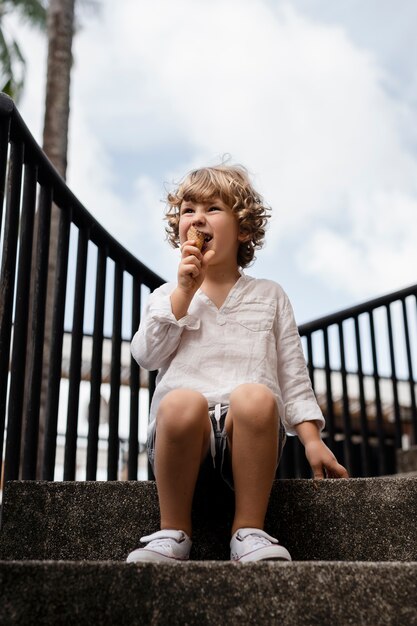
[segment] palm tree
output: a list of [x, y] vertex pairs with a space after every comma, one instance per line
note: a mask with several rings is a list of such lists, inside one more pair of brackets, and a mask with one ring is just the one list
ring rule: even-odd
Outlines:
[[13, 11], [14, 13], [18, 12], [23, 19], [29, 22], [30, 25], [44, 30], [46, 25], [46, 4], [45, 0], [0, 0], [0, 90], [4, 92], [17, 101], [21, 95], [24, 84], [26, 64], [24, 56], [16, 39], [11, 34], [7, 33], [4, 23], [4, 18]]

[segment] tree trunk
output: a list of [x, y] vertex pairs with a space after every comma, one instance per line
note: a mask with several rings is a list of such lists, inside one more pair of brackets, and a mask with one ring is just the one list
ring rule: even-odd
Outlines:
[[[43, 141], [43, 149], [50, 160], [64, 179], [66, 178], [69, 115], [70, 111], [70, 79], [72, 64], [72, 44], [74, 32], [74, 12], [75, 0], [50, 0], [47, 15], [48, 50], [46, 94]], [[51, 341], [52, 319], [58, 232], [59, 211], [54, 204], [52, 208], [48, 270], [48, 284], [45, 323], [44, 352], [39, 420], [39, 439], [37, 476], [42, 479], [42, 463], [44, 443], [46, 407], [48, 384], [49, 360]]]
[[46, 97], [43, 142], [43, 149], [48, 157], [62, 176], [66, 178], [67, 161], [68, 129], [70, 106], [70, 77], [72, 65], [72, 45], [74, 30], [74, 12], [75, 0], [50, 0], [47, 16], [48, 48]]

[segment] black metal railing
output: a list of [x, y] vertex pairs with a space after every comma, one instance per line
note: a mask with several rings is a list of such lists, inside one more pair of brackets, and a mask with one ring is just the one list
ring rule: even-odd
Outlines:
[[[107, 480], [138, 477], [139, 413], [146, 422], [148, 403], [154, 388], [154, 372], [149, 376], [148, 395], [139, 402], [145, 380], [133, 358], [121, 355], [139, 324], [143, 297], [164, 282], [122, 247], [82, 206], [36, 144], [10, 98], [0, 94], [0, 248], [2, 252], [0, 283], [0, 440], [5, 480], [41, 478], [51, 480], [57, 476], [57, 450], [63, 456], [60, 473], [65, 480], [76, 480], [80, 457], [85, 464], [82, 474], [88, 480], [97, 480], [99, 445], [103, 446], [103, 391], [107, 392], [105, 435]], [[414, 373], [417, 367], [417, 285], [300, 326], [311, 382], [326, 418], [325, 441], [353, 476], [381, 475], [395, 472], [395, 450], [417, 442], [416, 382]], [[310, 471], [298, 439], [289, 436], [278, 472], [279, 477], [310, 477]], [[58, 240], [54, 284], [48, 286], [48, 263], [50, 259], [51, 211], [55, 205], [59, 214]], [[50, 346], [44, 350], [46, 298], [47, 289], [53, 289], [53, 314]], [[43, 416], [40, 421], [41, 389], [43, 365], [47, 364], [48, 380]], [[82, 423], [82, 396], [88, 400], [87, 419]], [[63, 355], [63, 342], [72, 337]], [[128, 424], [121, 433], [126, 412]], [[128, 470], [121, 469], [122, 456]]]
[[[63, 479], [74, 480], [76, 475], [77, 442], [79, 438], [80, 391], [83, 347], [88, 326], [93, 336], [90, 367], [86, 479], [96, 480], [99, 436], [103, 359], [103, 340], [106, 329], [106, 316], [110, 317], [108, 332], [111, 336], [111, 369], [109, 385], [107, 479], [118, 479], [120, 444], [119, 434], [121, 349], [123, 338], [129, 340], [139, 325], [142, 296], [164, 282], [118, 243], [87, 211], [69, 189], [34, 140], [11, 100], [0, 94], [0, 241], [2, 252], [0, 288], [0, 450], [4, 459], [4, 480], [41, 478], [52, 480], [55, 474], [59, 410], [66, 412], [64, 469]], [[138, 429], [140, 374], [136, 361], [130, 358], [130, 378], [128, 479], [137, 479], [139, 446]], [[63, 408], [61, 376], [64, 323], [71, 328], [70, 364], [66, 407]], [[46, 295], [53, 288], [53, 309], [50, 350], [44, 351]], [[50, 260], [51, 210], [59, 212], [57, 256]], [[44, 404], [44, 418], [39, 423], [43, 363], [47, 363], [48, 382]], [[55, 285], [48, 285], [48, 264], [55, 264]], [[87, 285], [86, 276], [93, 271], [96, 278]], [[76, 255], [69, 251], [76, 247]]]
[[[416, 285], [299, 326], [299, 332], [303, 339], [308, 367], [313, 387], [326, 419], [326, 428], [322, 437], [353, 476], [374, 476], [396, 473], [396, 450], [417, 444], [416, 378], [417, 358], [417, 285]], [[290, 439], [287, 443], [279, 472], [279, 476], [309, 476], [309, 471], [298, 440]]]

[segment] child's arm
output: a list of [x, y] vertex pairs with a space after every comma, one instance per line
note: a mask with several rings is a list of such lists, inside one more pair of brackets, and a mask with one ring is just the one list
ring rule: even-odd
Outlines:
[[325, 477], [334, 478], [348, 478], [348, 473], [344, 467], [337, 461], [334, 455], [321, 439], [318, 424], [314, 421], [306, 421], [295, 425], [294, 428], [300, 440], [304, 446], [306, 457], [312, 469], [313, 473], [314, 479], [321, 479]]
[[184, 329], [195, 330], [199, 328], [200, 321], [194, 316], [188, 315], [188, 308], [196, 292], [202, 283], [208, 263], [214, 255], [214, 251], [208, 251], [204, 256], [193, 244], [195, 242], [186, 242], [182, 247], [182, 256], [178, 272], [178, 284], [170, 293], [166, 285], [156, 290], [149, 297], [138, 331], [133, 338], [131, 346], [132, 355], [141, 366], [148, 370], [156, 370], [162, 368], [172, 357], [179, 345]]
[[283, 406], [279, 408], [287, 433], [296, 435], [295, 425], [309, 421], [315, 422], [316, 429], [320, 430], [324, 428], [325, 424], [323, 416], [314, 394], [309, 376], [297, 326], [291, 304], [286, 294], [282, 293], [279, 299], [281, 310], [277, 328], [277, 338], [278, 377], [282, 398]]
[[304, 446], [306, 457], [312, 469], [315, 480], [326, 476], [332, 478], [347, 478], [348, 474], [345, 468], [339, 464], [331, 451], [321, 439], [320, 432], [324, 425], [324, 419], [312, 388], [306, 365], [298, 330], [288, 297], [283, 293], [283, 307], [278, 326], [277, 342], [278, 362], [278, 374], [283, 402], [282, 414], [287, 432], [297, 435]]
[[148, 370], [156, 370], [162, 368], [169, 361], [179, 345], [184, 328], [195, 329], [199, 328], [199, 320], [192, 316], [188, 316], [178, 321], [172, 313], [170, 296], [173, 286], [166, 284], [152, 292], [149, 297], [141, 319], [139, 328], [132, 340], [131, 351], [133, 356], [140, 366]]

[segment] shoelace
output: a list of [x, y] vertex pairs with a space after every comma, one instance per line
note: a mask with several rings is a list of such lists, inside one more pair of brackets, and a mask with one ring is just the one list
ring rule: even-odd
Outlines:
[[268, 546], [272, 545], [271, 541], [264, 537], [256, 534], [250, 534], [245, 537], [243, 540], [248, 541], [249, 545], [251, 548], [255, 548], [261, 546]]
[[158, 548], [165, 551], [169, 551], [172, 547], [172, 542], [175, 540], [171, 538], [160, 538], [162, 539], [157, 539], [153, 540], [146, 544], [146, 549], [151, 549]]

